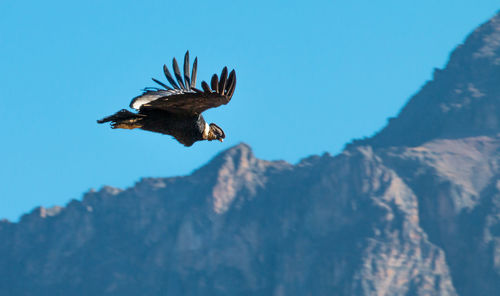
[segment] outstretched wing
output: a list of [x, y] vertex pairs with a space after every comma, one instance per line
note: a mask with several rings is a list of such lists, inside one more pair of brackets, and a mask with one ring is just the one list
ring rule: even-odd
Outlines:
[[164, 65], [164, 73], [171, 86], [169, 86], [153, 78], [155, 82], [164, 87], [164, 89], [154, 88], [147, 88], [143, 94], [133, 99], [129, 107], [136, 109], [136, 110], [159, 109], [177, 113], [200, 114], [207, 109], [217, 107], [221, 105], [226, 104], [230, 101], [235, 89], [236, 83], [236, 77], [234, 69], [228, 74], [227, 66], [223, 68], [220, 78], [215, 74], [213, 75], [210, 86], [204, 81], [201, 84], [203, 90], [195, 89], [197, 68], [197, 57], [193, 64], [192, 74], [189, 73], [189, 52], [187, 52], [184, 59], [184, 76], [181, 75], [176, 59], [173, 59], [173, 69], [176, 80], [174, 80], [167, 67]]

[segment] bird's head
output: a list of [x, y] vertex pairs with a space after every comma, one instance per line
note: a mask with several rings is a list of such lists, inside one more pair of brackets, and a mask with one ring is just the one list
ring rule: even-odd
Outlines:
[[210, 123], [209, 126], [209, 130], [207, 140], [211, 141], [214, 140], [218, 140], [222, 143], [225, 137], [225, 134], [223, 130], [220, 127], [213, 123]]

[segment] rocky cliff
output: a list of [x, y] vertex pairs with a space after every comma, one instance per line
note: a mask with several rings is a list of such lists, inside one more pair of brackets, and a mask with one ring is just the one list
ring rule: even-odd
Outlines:
[[382, 131], [371, 138], [352, 142], [341, 154], [308, 157], [295, 165], [280, 161], [266, 161], [255, 158], [249, 146], [241, 144], [221, 153], [210, 162], [188, 176], [169, 178], [146, 178], [126, 190], [106, 187], [97, 192], [88, 192], [81, 201], [72, 201], [64, 207], [38, 208], [23, 217], [18, 223], [0, 222], [0, 295], [406, 295], [497, 295], [500, 290], [500, 113], [500, 14], [473, 32], [452, 54], [446, 69], [436, 70], [434, 79], [426, 84]]

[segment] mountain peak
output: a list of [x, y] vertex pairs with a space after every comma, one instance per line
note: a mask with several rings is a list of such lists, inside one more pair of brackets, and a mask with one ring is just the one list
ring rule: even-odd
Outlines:
[[230, 163], [242, 164], [244, 166], [248, 166], [248, 164], [256, 160], [256, 159], [251, 148], [248, 144], [244, 143], [239, 143], [239, 144], [223, 151], [219, 153], [207, 164], [195, 171], [194, 174], [201, 174], [219, 170], [221, 168]]
[[252, 149], [248, 144], [244, 143], [239, 143], [239, 144], [219, 153], [215, 158], [221, 157], [225, 159], [232, 159], [233, 161], [240, 162], [250, 162], [256, 159], [253, 153]]
[[283, 161], [267, 161], [256, 158], [250, 146], [244, 143], [241, 143], [217, 154], [210, 162], [193, 173], [192, 177], [205, 179], [214, 184], [212, 191], [212, 198], [213, 210], [219, 214], [226, 212], [237, 196], [244, 199], [255, 195], [257, 189], [263, 186], [266, 180], [266, 172], [270, 169], [281, 169], [291, 167], [291, 165]]
[[412, 97], [396, 118], [391, 118], [386, 126], [371, 138], [352, 142], [356, 144], [379, 146], [415, 146], [430, 140], [440, 138], [457, 138], [471, 136], [490, 135], [500, 133], [500, 12], [471, 33], [464, 42], [453, 51], [445, 68], [435, 70], [433, 79], [425, 84], [419, 92]]

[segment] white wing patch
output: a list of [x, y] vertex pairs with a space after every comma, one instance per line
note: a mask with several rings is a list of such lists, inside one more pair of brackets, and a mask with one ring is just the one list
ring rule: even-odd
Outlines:
[[190, 91], [178, 89], [174, 89], [172, 90], [148, 91], [143, 94], [143, 95], [136, 97], [131, 101], [130, 106], [132, 108], [136, 110], [139, 110], [142, 105], [149, 103], [163, 97], [180, 94], [189, 93], [193, 92], [194, 91]]
[[142, 105], [146, 104], [155, 100], [163, 96], [160, 95], [146, 94], [141, 96], [140, 96], [133, 99], [130, 105], [130, 107], [136, 110], [139, 110]]

